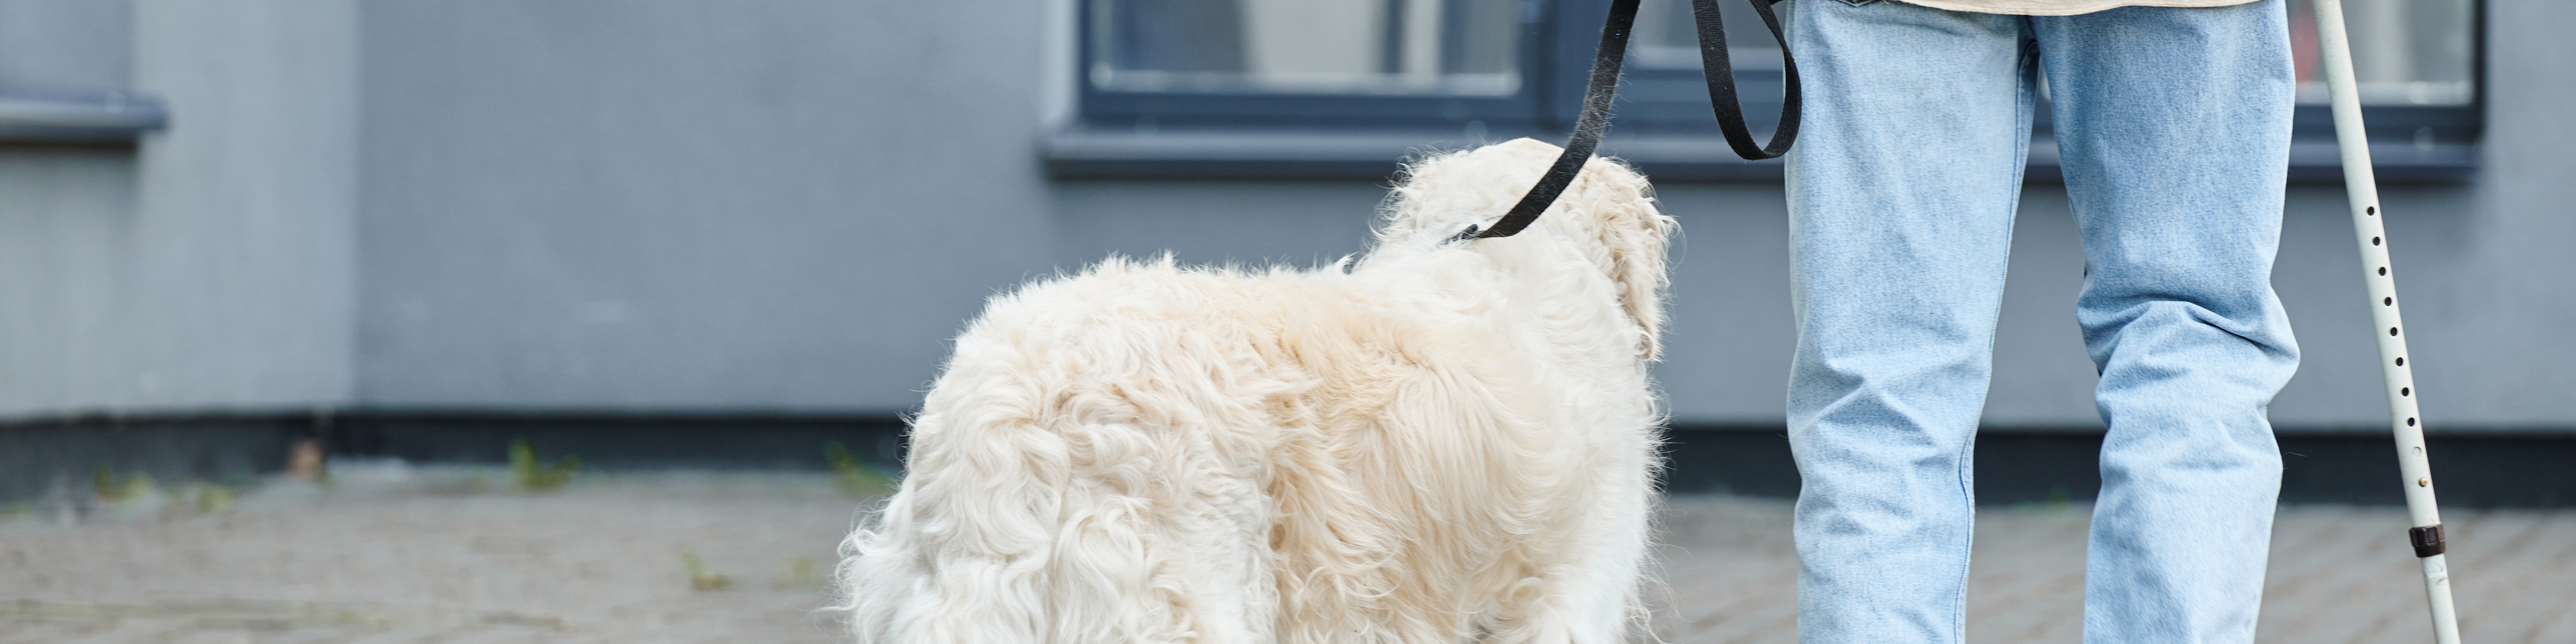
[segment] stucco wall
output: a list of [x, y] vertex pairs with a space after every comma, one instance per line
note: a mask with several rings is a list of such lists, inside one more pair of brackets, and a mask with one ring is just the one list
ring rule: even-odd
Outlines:
[[0, 414], [20, 417], [92, 413], [194, 413], [327, 406], [346, 403], [351, 392], [355, 101], [353, 3], [339, 0], [140, 0], [21, 0], [0, 5], [0, 82], [70, 89], [140, 89], [168, 100], [173, 127], [132, 147], [0, 146]]
[[1049, 266], [1050, 206], [1033, 150], [1039, 114], [1035, 3], [782, 2], [398, 0], [366, 5], [360, 402], [395, 408], [762, 410], [889, 413], [909, 407], [945, 352], [943, 342], [991, 291]]
[[[672, 4], [378, 2], [369, 6], [363, 401], [374, 406], [769, 407], [884, 413], [911, 407], [950, 335], [985, 295], [1028, 276], [1120, 253], [1174, 252], [1185, 260], [1308, 263], [1357, 250], [1381, 187], [1367, 182], [1047, 180], [1035, 168], [1031, 143], [1054, 100], [1045, 2], [906, 4], [762, 3], [719, 12]], [[2562, 126], [2525, 123], [2575, 88], [2541, 56], [2498, 56], [2487, 175], [2474, 185], [2385, 188], [2429, 413], [2439, 427], [2576, 428], [2576, 409], [2544, 371], [2551, 358], [2576, 357], [2576, 341], [2552, 332], [2576, 320], [2563, 303], [2576, 291], [2540, 278], [2498, 276], [2567, 262], [2540, 242], [2566, 211], [2542, 207], [2559, 183], [2534, 165], [2564, 164], [2575, 145]], [[1778, 423], [1789, 337], [1779, 188], [1755, 184], [1663, 184], [1661, 193], [1689, 232], [1678, 269], [1671, 359], [1659, 369], [1679, 421], [1698, 424]], [[2383, 419], [2354, 253], [2336, 185], [2293, 186], [2277, 280], [2309, 359], [2274, 411], [2284, 429], [2368, 429]], [[2088, 394], [2093, 377], [2070, 317], [2082, 265], [2059, 188], [2035, 184], [2024, 199], [1988, 417], [1994, 425], [2076, 428], [2098, 425]], [[2505, 26], [2492, 34], [2498, 52], [2559, 48], [2546, 32]], [[2530, 24], [2565, 8], [2536, 0], [2497, 0], [2497, 16]]]
[[[83, 77], [162, 93], [172, 103], [172, 128], [135, 151], [0, 147], [0, 352], [0, 415], [194, 408], [354, 407], [376, 409], [899, 413], [915, 405], [954, 333], [996, 289], [1109, 254], [1173, 252], [1185, 260], [1311, 263], [1358, 250], [1383, 186], [1364, 181], [1049, 180], [1039, 169], [1035, 140], [1064, 110], [1064, 4], [1051, 0], [934, 3], [773, 0], [711, 4], [690, 0], [229, 0], [220, 4], [141, 0], [91, 23], [132, 25], [131, 79], [114, 79], [112, 54]], [[2576, 132], [2559, 107], [2576, 101], [2576, 48], [2553, 27], [2576, 22], [2576, 6], [2550, 0], [2492, 0], [2485, 169], [2472, 184], [2383, 187], [2427, 417], [2435, 429], [2576, 431], [2576, 399], [2560, 366], [2576, 358], [2575, 233]], [[1677, 265], [1670, 358], [1658, 372], [1684, 424], [1778, 424], [1789, 348], [1783, 211], [1778, 185], [1664, 183], [1658, 190], [1686, 230]], [[2371, 429], [2385, 421], [2353, 244], [2339, 185], [2293, 185], [2276, 280], [2308, 358], [2273, 413], [2285, 431]], [[2078, 429], [2097, 425], [2071, 306], [2082, 266], [2060, 188], [2038, 183], [2023, 198], [1987, 419], [1997, 426]], [[12, 78], [21, 42], [0, 20], [0, 81]], [[0, 19], [13, 11], [62, 11], [68, 0], [0, 0]]]

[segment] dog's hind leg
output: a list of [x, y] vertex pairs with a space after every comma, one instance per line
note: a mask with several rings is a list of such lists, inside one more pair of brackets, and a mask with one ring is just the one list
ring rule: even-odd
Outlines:
[[1052, 637], [1065, 642], [1149, 642], [1186, 641], [1214, 644], [1271, 642], [1277, 603], [1269, 565], [1267, 505], [1257, 486], [1216, 461], [1203, 434], [1188, 430], [1113, 425], [1065, 430], [1076, 471], [1063, 496], [1059, 512], [1062, 519], [1046, 573], [1058, 604]]
[[1191, 589], [1187, 610], [1200, 642], [1211, 644], [1276, 642], [1279, 601], [1269, 537], [1268, 500], [1252, 482], [1229, 476], [1198, 478], [1193, 492], [1175, 504], [1174, 520], [1167, 522], [1170, 539], [1159, 542]]
[[840, 576], [853, 637], [862, 644], [933, 642], [1044, 641], [1050, 604], [1043, 567], [1055, 529], [1057, 491], [1049, 479], [1061, 480], [1060, 455], [1060, 443], [1051, 432], [1013, 423], [962, 423], [938, 413], [916, 419], [908, 477], [881, 513], [846, 541]]
[[853, 536], [844, 581], [851, 599], [853, 633], [863, 642], [1265, 642], [1273, 639], [1276, 605], [1268, 560], [1265, 501], [1254, 484], [1204, 466], [1189, 447], [1161, 442], [1170, 436], [1126, 424], [1075, 425], [1056, 430], [1024, 426], [990, 427], [955, 433], [933, 430], [916, 433], [914, 471], [873, 530]]
[[1629, 641], [1645, 618], [1640, 606], [1646, 550], [1649, 543], [1651, 499], [1638, 468], [1613, 471], [1612, 478], [1626, 479], [1587, 503], [1585, 512], [1571, 525], [1575, 528], [1547, 565], [1550, 575], [1542, 598], [1521, 631], [1532, 644], [1615, 644]]

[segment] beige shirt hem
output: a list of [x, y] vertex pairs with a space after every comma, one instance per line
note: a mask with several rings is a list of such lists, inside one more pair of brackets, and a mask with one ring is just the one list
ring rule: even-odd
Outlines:
[[2179, 7], [2212, 7], [2242, 4], [2256, 0], [1902, 0], [1908, 3], [1932, 8], [1956, 11], [1999, 14], [2055, 16], [2084, 14], [2126, 6]]

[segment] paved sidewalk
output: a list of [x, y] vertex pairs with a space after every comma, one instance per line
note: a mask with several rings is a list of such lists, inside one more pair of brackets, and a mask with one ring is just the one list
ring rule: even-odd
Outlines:
[[[622, 642], [830, 642], [832, 625], [815, 615], [836, 544], [862, 502], [840, 494], [827, 474], [675, 472], [583, 475], [562, 491], [538, 494], [513, 491], [499, 469], [344, 464], [331, 487], [274, 481], [217, 510], [157, 495], [67, 516], [45, 510], [0, 517], [0, 642]], [[2289, 507], [2278, 524], [2260, 641], [2270, 643], [2422, 642], [2428, 640], [2414, 562], [2403, 542], [2403, 514], [2396, 508]], [[1793, 642], [1795, 569], [1785, 501], [1684, 496], [1668, 503], [1665, 578], [1670, 591], [1656, 628], [1669, 642]], [[2576, 641], [2576, 511], [2453, 511], [2448, 514], [2466, 640], [2479, 644]], [[1971, 643], [2079, 641], [2083, 506], [1989, 509], [1980, 514], [1969, 628]]]
[[[2267, 644], [2429, 643], [2431, 636], [2418, 564], [2405, 540], [2406, 517], [2401, 507], [2286, 506], [2278, 514], [2257, 641]], [[1672, 601], [1659, 615], [1658, 633], [1669, 641], [1701, 643], [1794, 643], [1796, 558], [1789, 534], [1789, 502], [1721, 497], [1683, 497], [1668, 502], [1664, 556]], [[2483, 510], [2450, 509], [2444, 515], [2464, 641], [2476, 644], [2576, 643], [2576, 511]], [[2085, 537], [2089, 508], [2083, 505], [1980, 509], [1972, 561], [1968, 632], [1969, 644], [2080, 643]]]

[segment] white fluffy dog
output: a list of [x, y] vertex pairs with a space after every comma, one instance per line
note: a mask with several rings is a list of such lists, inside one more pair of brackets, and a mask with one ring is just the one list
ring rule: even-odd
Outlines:
[[1488, 226], [1537, 180], [1559, 148], [1524, 139], [1426, 160], [1412, 167], [1364, 260], [1324, 270], [1189, 268], [1114, 258], [1081, 275], [1044, 280], [996, 298], [964, 334], [913, 425], [907, 478], [872, 524], [848, 537], [840, 577], [852, 629], [860, 642], [1002, 643], [1007, 642], [1621, 642], [1637, 622], [1659, 416], [1645, 364], [1656, 355], [1670, 218], [1659, 213], [1640, 174], [1596, 158], [1538, 223], [1515, 237], [1453, 242], [1469, 224]]

